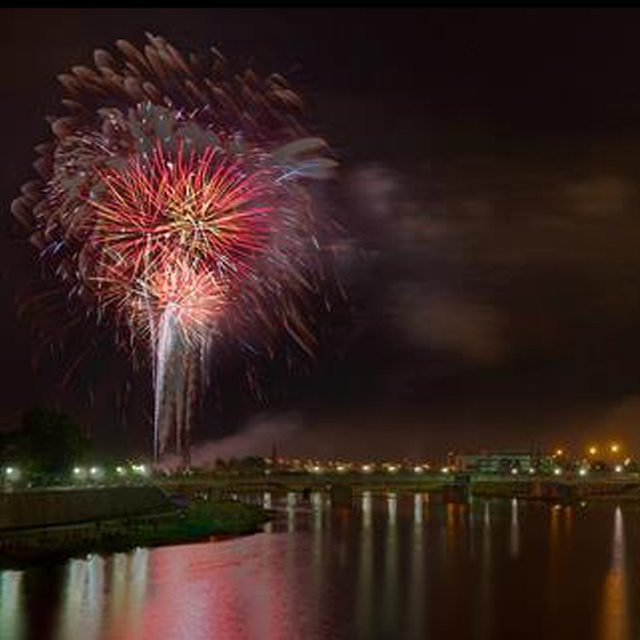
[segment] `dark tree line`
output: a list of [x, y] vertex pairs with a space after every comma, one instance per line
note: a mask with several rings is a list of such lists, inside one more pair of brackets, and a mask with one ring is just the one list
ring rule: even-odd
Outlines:
[[52, 477], [69, 474], [74, 466], [84, 460], [90, 452], [90, 443], [81, 426], [65, 413], [43, 408], [34, 408], [24, 413], [19, 428], [5, 432], [0, 432], [0, 465], [16, 465], [31, 476]]

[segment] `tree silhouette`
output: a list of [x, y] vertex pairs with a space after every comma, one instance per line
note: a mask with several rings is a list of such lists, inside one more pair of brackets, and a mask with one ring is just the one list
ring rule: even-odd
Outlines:
[[64, 413], [42, 408], [32, 408], [23, 415], [21, 430], [15, 434], [17, 442], [15, 448], [20, 453], [20, 457], [33, 471], [49, 475], [53, 475], [67, 472], [89, 452], [89, 442], [80, 425], [74, 422], [71, 417]]

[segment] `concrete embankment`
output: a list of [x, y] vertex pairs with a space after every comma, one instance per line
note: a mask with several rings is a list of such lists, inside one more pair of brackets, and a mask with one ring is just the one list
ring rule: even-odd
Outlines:
[[221, 503], [193, 502], [187, 506], [179, 507], [159, 488], [152, 486], [77, 489], [62, 488], [39, 491], [26, 491], [0, 494], [0, 566], [14, 566], [47, 559], [77, 555], [93, 552], [126, 550], [138, 546], [153, 546], [205, 539], [215, 535], [231, 535], [255, 532], [269, 517], [262, 508], [231, 502]]
[[0, 493], [0, 534], [12, 530], [113, 519], [175, 512], [176, 506], [164, 491], [155, 486], [122, 486], [118, 487], [75, 488], [57, 488]]

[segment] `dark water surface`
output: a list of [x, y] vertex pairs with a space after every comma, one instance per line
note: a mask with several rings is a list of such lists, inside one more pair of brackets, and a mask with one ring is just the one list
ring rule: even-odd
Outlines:
[[612, 504], [557, 506], [510, 501], [479, 500], [463, 505], [431, 505], [423, 494], [359, 495], [351, 508], [331, 506], [327, 498], [315, 493], [308, 502], [292, 494], [280, 497], [264, 496], [281, 514], [263, 533], [245, 538], [76, 559], [57, 566], [0, 572], [0, 638], [49, 640], [243, 640], [476, 639], [480, 640], [546, 638], [619, 640], [640, 638], [640, 509]]

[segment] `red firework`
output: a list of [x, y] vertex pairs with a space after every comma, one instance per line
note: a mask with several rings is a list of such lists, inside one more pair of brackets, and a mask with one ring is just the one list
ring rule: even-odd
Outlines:
[[258, 259], [269, 248], [274, 212], [275, 183], [266, 169], [250, 166], [246, 162], [226, 160], [219, 151], [208, 148], [201, 154], [185, 153], [182, 145], [173, 158], [158, 145], [149, 157], [130, 157], [124, 168], [109, 168], [100, 172], [103, 189], [88, 200], [95, 213], [89, 240], [95, 249], [96, 263], [94, 280], [97, 297], [105, 307], [116, 306], [121, 316], [127, 317], [139, 328], [156, 320], [170, 304], [178, 310], [183, 330], [188, 332], [190, 322], [201, 330], [214, 309], [219, 312], [230, 292], [254, 276]]

